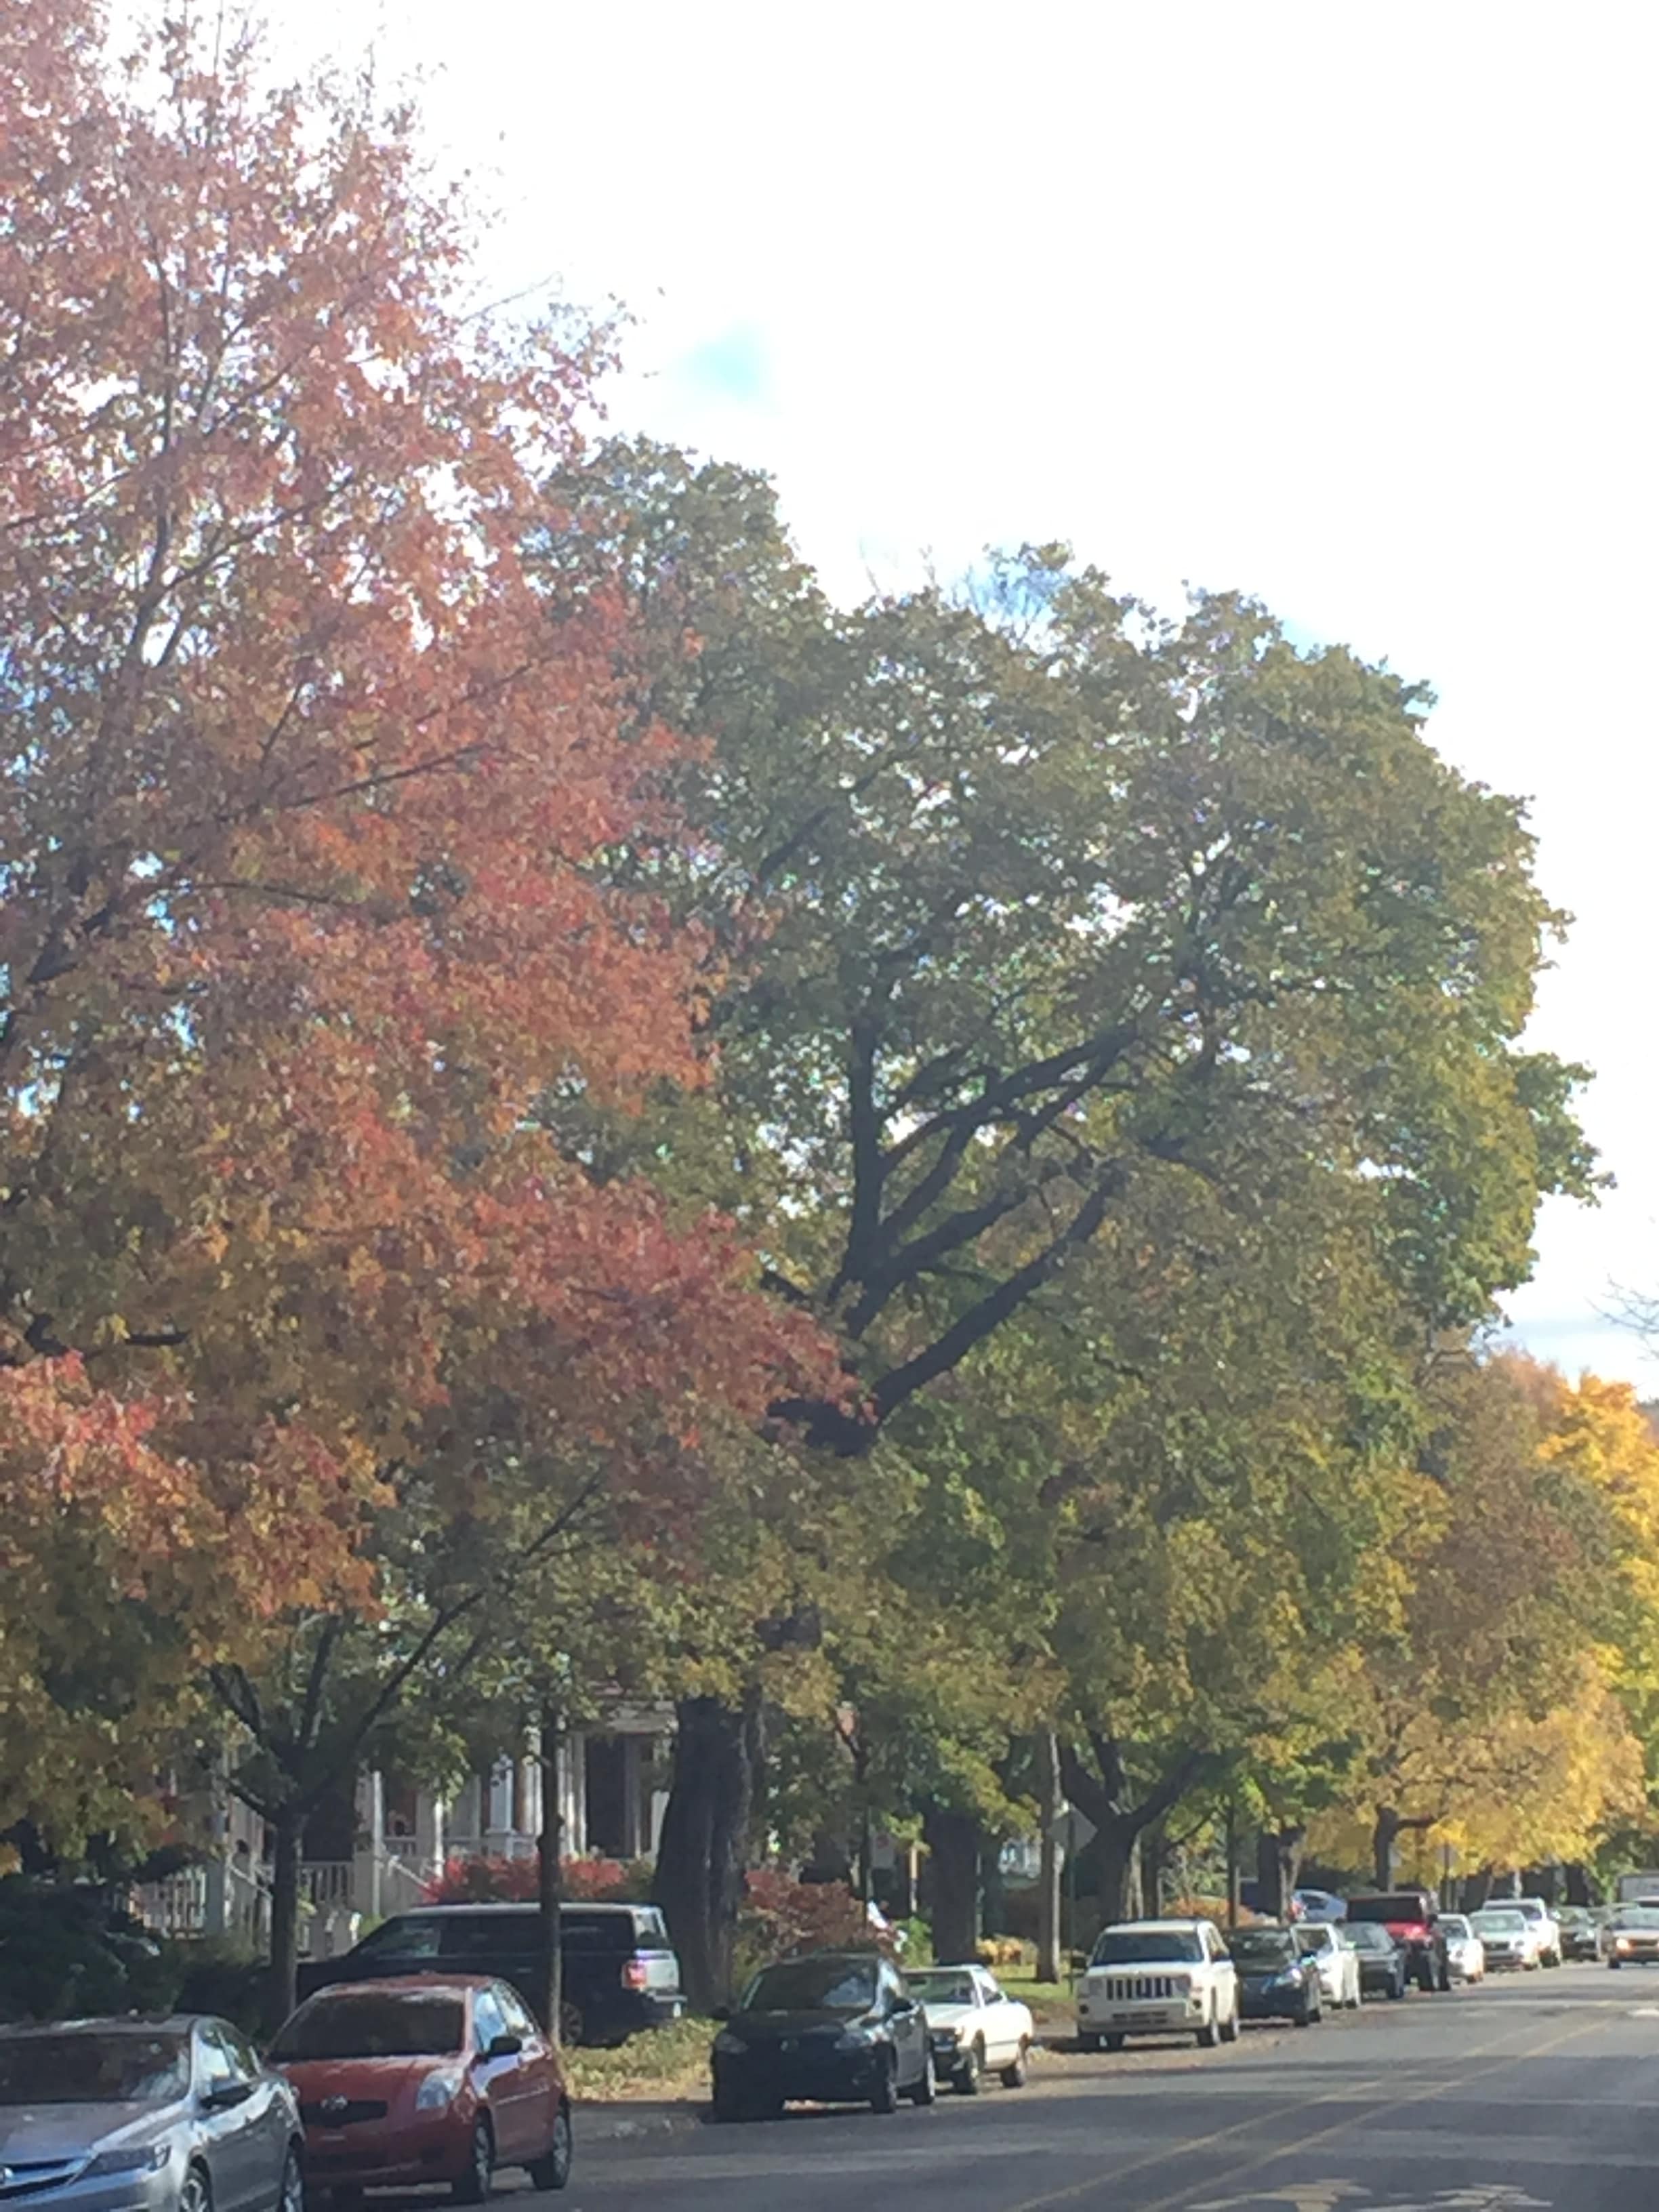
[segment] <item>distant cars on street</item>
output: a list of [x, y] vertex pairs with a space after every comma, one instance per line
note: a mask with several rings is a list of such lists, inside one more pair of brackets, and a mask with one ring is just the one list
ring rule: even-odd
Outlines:
[[1620, 1907], [1608, 1922], [1602, 1936], [1607, 1965], [1612, 1968], [1637, 1964], [1651, 1964], [1659, 1960], [1659, 1907], [1639, 1904]]
[[1237, 2038], [1241, 2014], [1237, 1974], [1221, 1934], [1210, 1921], [1194, 1917], [1116, 1923], [1101, 1932], [1078, 1995], [1078, 2039], [1084, 2049], [1121, 2049], [1129, 2035], [1189, 2033], [1206, 2047]]
[[1324, 2003], [1337, 2009], [1358, 2008], [1363, 1999], [1363, 1987], [1358, 1954], [1343, 1940], [1340, 1923], [1302, 1922], [1295, 1927], [1298, 1948], [1315, 1962]]
[[716, 2120], [736, 2121], [771, 2117], [790, 2100], [867, 2104], [877, 2113], [891, 2113], [902, 2098], [922, 2106], [934, 2102], [936, 2079], [927, 2016], [893, 1963], [876, 1952], [812, 1952], [767, 1967], [757, 1976], [714, 2039], [712, 2050], [713, 2110]]
[[1240, 2008], [1244, 2019], [1284, 2018], [1304, 2028], [1321, 2020], [1323, 2009], [1322, 1982], [1316, 1957], [1298, 1944], [1294, 1927], [1269, 1924], [1234, 1929], [1228, 1937], [1228, 1948], [1237, 1974]]
[[992, 1972], [976, 1964], [914, 1969], [905, 1975], [908, 1988], [926, 2010], [936, 2075], [960, 2094], [977, 2094], [987, 2073], [994, 2073], [1006, 2088], [1018, 2088], [1025, 2084], [1027, 2057], [1036, 2039], [1033, 2016], [1027, 2004], [1006, 1996]]
[[1341, 1897], [1328, 1891], [1304, 1887], [1294, 1890], [1293, 1898], [1297, 1911], [1295, 1917], [1310, 1923], [1341, 1923], [1346, 1917], [1346, 1902]]
[[1601, 1922], [1596, 1913], [1588, 1907], [1567, 1905], [1559, 1909], [1557, 1917], [1560, 1930], [1562, 1956], [1566, 1960], [1593, 1960], [1601, 1958], [1600, 1934]]
[[1420, 1990], [1449, 1990], [1451, 1981], [1443, 1933], [1440, 1929], [1437, 1906], [1432, 1893], [1421, 1887], [1359, 1895], [1349, 1898], [1346, 1924], [1351, 1929], [1360, 1922], [1383, 1926], [1407, 1954], [1408, 1972]]
[[1470, 1927], [1481, 1942], [1487, 1967], [1492, 1971], [1537, 1969], [1540, 1963], [1538, 1929], [1508, 1900], [1504, 1905], [1484, 1907], [1469, 1916]]
[[219, 2018], [183, 2015], [160, 2020], [110, 2019], [0, 2028], [0, 2198], [69, 2212], [304, 2212], [301, 2118], [296, 2095], [282, 2075], [264, 2064], [240, 2031]]
[[410, 2187], [446, 2181], [456, 2203], [476, 2205], [489, 2194], [493, 2173], [501, 2167], [522, 2166], [538, 2190], [562, 2190], [570, 2178], [573, 2143], [570, 2107], [556, 2056], [516, 1990], [501, 1979], [434, 1975], [352, 1984], [325, 1990], [303, 2002], [277, 2033], [270, 2057], [293, 2085], [305, 2124], [305, 2175], [317, 2193], [356, 2197], [364, 2187]]

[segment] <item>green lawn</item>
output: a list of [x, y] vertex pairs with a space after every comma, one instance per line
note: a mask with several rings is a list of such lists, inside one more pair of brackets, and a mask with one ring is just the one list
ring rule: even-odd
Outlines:
[[713, 2021], [690, 2015], [672, 2024], [634, 2035], [617, 2049], [570, 2048], [562, 2054], [571, 2093], [579, 2099], [645, 2100], [706, 2097], [708, 2090], [710, 2045], [718, 2027]]
[[1010, 1996], [1018, 1998], [1029, 2004], [1039, 2030], [1070, 2029], [1074, 2021], [1074, 2006], [1071, 1989], [1066, 1983], [1038, 1982], [1031, 1970], [1015, 1967], [997, 1969], [999, 1981]]

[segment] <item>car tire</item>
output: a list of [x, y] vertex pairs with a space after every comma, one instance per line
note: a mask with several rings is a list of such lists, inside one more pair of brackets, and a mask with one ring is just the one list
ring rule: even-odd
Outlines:
[[979, 2094], [982, 2083], [984, 2057], [982, 2046], [976, 2041], [965, 2053], [951, 2080], [952, 2089], [955, 2094], [964, 2096], [974, 2096]]
[[897, 2110], [898, 2096], [896, 2059], [890, 2056], [884, 2062], [879, 2079], [868, 2100], [872, 2112], [882, 2115], [892, 2114]]
[[286, 2155], [277, 2200], [276, 2212], [305, 2212], [306, 2196], [301, 2154], [297, 2146], [290, 2144]]
[[1126, 2037], [1121, 2033], [1106, 2033], [1102, 2039], [1106, 2051], [1113, 2053], [1121, 2052], [1125, 2045]]
[[179, 2212], [212, 2212], [212, 2193], [210, 2179], [204, 2167], [193, 2163], [188, 2169], [180, 2190]]
[[1196, 2031], [1194, 2039], [1200, 2048], [1212, 2049], [1217, 2047], [1220, 2039], [1219, 2022], [1215, 2012], [1212, 2001], [1211, 2012], [1204, 2025]]
[[1098, 2032], [1079, 2029], [1075, 2039], [1079, 2051], [1085, 2052], [1098, 2052], [1102, 2048], [1105, 2039]]
[[1009, 2089], [1019, 2089], [1026, 2085], [1029, 2045], [1022, 2039], [1016, 2057], [1000, 2070], [1000, 2079], [1003, 2086]]
[[538, 2191], [559, 2191], [568, 2185], [572, 2165], [574, 2143], [569, 2107], [562, 2103], [556, 2117], [552, 2138], [547, 2152], [527, 2168], [533, 2185]]
[[465, 2172], [450, 2185], [453, 2202], [473, 2206], [485, 2201], [491, 2191], [495, 2160], [494, 2141], [489, 2121], [481, 2115], [475, 2123], [469, 2147], [468, 2160]]
[[1241, 2021], [1238, 2009], [1236, 2003], [1221, 2025], [1221, 2036], [1224, 2042], [1235, 2045], [1239, 2039], [1241, 2033]]
[[937, 2081], [931, 2046], [925, 2050], [922, 2072], [917, 2081], [904, 2092], [909, 2101], [918, 2109], [932, 2106], [936, 2101]]
[[1617, 1958], [1609, 1958], [1607, 1962], [1609, 1971], [1619, 1971], [1622, 1969], [1623, 1961]]
[[1407, 1992], [1407, 1986], [1405, 1976], [1401, 1972], [1389, 1986], [1388, 1995], [1391, 2001], [1403, 2000]]
[[1443, 1961], [1440, 1966], [1436, 1986], [1439, 1993], [1449, 1993], [1454, 1986], [1448, 1963]]
[[579, 2046], [584, 2040], [586, 2023], [580, 2007], [568, 1999], [562, 2000], [559, 2008], [561, 2044], [567, 2046]]

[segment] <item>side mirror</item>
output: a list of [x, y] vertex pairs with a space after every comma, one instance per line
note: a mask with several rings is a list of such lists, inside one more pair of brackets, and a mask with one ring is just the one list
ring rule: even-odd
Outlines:
[[232, 2109], [247, 2101], [252, 2093], [252, 2084], [241, 2081], [228, 2081], [214, 2084], [203, 2094], [202, 2102], [204, 2109], [213, 2112]]
[[490, 2059], [509, 2057], [519, 2054], [523, 2049], [523, 2039], [516, 2033], [504, 2033], [495, 2036], [483, 2055]]
[[892, 1997], [889, 2007], [890, 2015], [895, 2017], [912, 2014], [916, 2009], [915, 2001], [908, 1996]]
[[733, 2017], [733, 2008], [727, 2004], [718, 2004], [711, 2008], [708, 2016], [717, 2023], [724, 2023], [728, 2021]]

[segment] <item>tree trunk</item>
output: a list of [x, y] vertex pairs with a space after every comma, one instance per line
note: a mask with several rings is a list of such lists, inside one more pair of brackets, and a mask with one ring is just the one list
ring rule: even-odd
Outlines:
[[1386, 1893], [1394, 1887], [1396, 1844], [1402, 1825], [1401, 1817], [1395, 1808], [1378, 1807], [1376, 1811], [1372, 1838], [1373, 1878], [1378, 1889]]
[[1139, 1876], [1137, 1845], [1142, 1824], [1137, 1814], [1119, 1813], [1096, 1820], [1099, 1901], [1103, 1925], [1136, 1917]]
[[1267, 1917], [1283, 1921], [1287, 1916], [1300, 1867], [1306, 1828], [1297, 1824], [1274, 1829], [1265, 1827], [1259, 1832], [1257, 1844], [1258, 1909]]
[[1574, 1906], [1587, 1907], [1593, 1902], [1589, 1870], [1583, 1863], [1570, 1862], [1563, 1869], [1565, 1893], [1565, 1903]]
[[930, 1850], [933, 1941], [935, 1958], [942, 1963], [960, 1964], [975, 1960], [980, 1932], [980, 1866], [981, 1833], [978, 1820], [969, 1815], [930, 1807], [924, 1819], [924, 1835]]
[[556, 2048], [562, 2043], [564, 2025], [562, 2001], [562, 1825], [560, 1791], [561, 1753], [563, 1739], [562, 1713], [551, 1698], [543, 1700], [540, 1713], [541, 1824], [538, 1839], [540, 1954], [538, 1958], [535, 2009], [543, 2021]]
[[1037, 1740], [1041, 1830], [1036, 1977], [1040, 1982], [1056, 1983], [1060, 1979], [1061, 1853], [1052, 1832], [1064, 1803], [1060, 1790], [1057, 1747], [1053, 1731], [1043, 1731]]
[[730, 1999], [734, 1933], [742, 1899], [750, 1824], [763, 1758], [760, 1693], [753, 1691], [738, 1711], [710, 1696], [680, 1701], [670, 1795], [664, 1818], [653, 1893], [665, 1914], [682, 1968], [684, 1988], [693, 2010], [705, 2013]]
[[295, 2008], [298, 1943], [300, 1862], [303, 1816], [300, 1805], [290, 1803], [276, 1808], [270, 1819], [272, 1839], [272, 1884], [270, 1903], [270, 1957], [264, 2004], [265, 2027], [273, 2035]]

